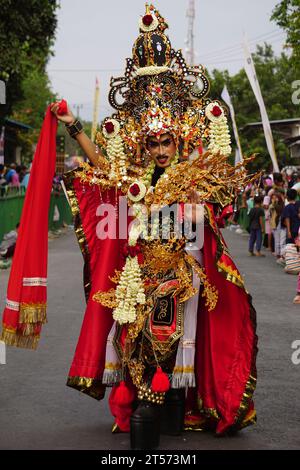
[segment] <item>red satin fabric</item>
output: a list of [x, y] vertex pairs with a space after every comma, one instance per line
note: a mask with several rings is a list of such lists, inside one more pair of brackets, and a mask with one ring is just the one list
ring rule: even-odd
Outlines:
[[[7, 299], [14, 302], [32, 304], [45, 303], [47, 295], [46, 286], [37, 286], [33, 287], [23, 286], [23, 278], [29, 278], [34, 277], [47, 278], [48, 240], [48, 212], [55, 168], [56, 154], [56, 140], [57, 120], [48, 106], [34, 157], [28, 186], [25, 197], [14, 256], [10, 274], [7, 292]], [[22, 325], [19, 324], [19, 311], [15, 311], [6, 307], [3, 314], [3, 322], [4, 328], [21, 333]], [[40, 326], [38, 324], [35, 334], [39, 334]]]
[[[255, 332], [256, 325], [255, 320], [255, 313], [251, 306], [247, 293], [241, 288], [225, 280], [223, 274], [216, 269], [216, 262], [217, 244], [216, 237], [210, 227], [206, 226], [204, 235], [203, 260], [206, 273], [210, 282], [218, 289], [219, 299], [214, 311], [208, 312], [204, 305], [203, 297], [199, 303], [197, 328], [196, 373], [197, 392], [203, 403], [204, 408], [211, 408], [216, 410], [221, 417], [216, 429], [217, 433], [222, 433], [234, 424], [250, 374], [256, 376], [255, 364], [257, 349], [257, 338]], [[250, 399], [248, 406], [251, 410], [252, 404]], [[236, 268], [232, 262], [232, 267]]]
[[97, 237], [97, 225], [102, 219], [96, 216], [97, 208], [103, 203], [116, 204], [116, 193], [114, 189], [106, 191], [100, 195], [98, 190], [94, 190], [88, 185], [82, 185], [77, 178], [73, 183], [80, 211], [80, 216], [86, 242], [85, 256], [90, 268], [89, 272], [91, 283], [91, 288], [87, 302], [87, 306], [75, 354], [69, 374], [70, 377], [101, 378], [104, 369], [105, 359], [106, 340], [113, 323], [111, 309], [104, 307], [100, 304], [92, 299], [93, 295], [98, 291], [106, 291], [115, 286], [109, 277], [115, 275], [115, 269], [121, 269], [124, 264], [124, 259], [122, 255], [126, 241], [118, 238], [101, 240]]

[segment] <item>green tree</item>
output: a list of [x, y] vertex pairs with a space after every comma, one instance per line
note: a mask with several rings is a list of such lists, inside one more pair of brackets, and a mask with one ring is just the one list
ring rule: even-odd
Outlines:
[[37, 67], [41, 72], [45, 71], [46, 64], [51, 53], [57, 22], [56, 16], [57, 0], [18, 0], [18, 2], [11, 0], [0, 0], [0, 78], [6, 82], [7, 104], [0, 107], [0, 121], [14, 110], [15, 106], [24, 96], [24, 87], [22, 83], [27, 76], [32, 73], [32, 69]]
[[286, 46], [292, 49], [292, 61], [299, 74], [300, 68], [300, 0], [284, 0], [277, 4], [273, 12], [271, 19], [275, 21], [278, 25], [286, 31], [287, 35], [287, 41]]
[[23, 133], [18, 133], [18, 145], [20, 145], [22, 149], [22, 156], [24, 161], [31, 161], [32, 157], [32, 147], [37, 141], [44, 117], [46, 106], [48, 104], [56, 99], [55, 95], [52, 93], [48, 76], [45, 71], [41, 69], [38, 65], [32, 64], [30, 70], [24, 79], [21, 81], [20, 88], [23, 99], [14, 104], [14, 109], [11, 115], [12, 119], [16, 120], [28, 125], [32, 128], [29, 132]]
[[[224, 85], [226, 84], [232, 99], [236, 115], [237, 125], [240, 130], [241, 143], [244, 154], [249, 155], [254, 153], [258, 154], [255, 160], [252, 164], [252, 169], [269, 168], [271, 161], [268, 153], [262, 128], [257, 128], [251, 132], [247, 132], [243, 131], [244, 126], [251, 122], [261, 121], [259, 108], [244, 69], [242, 69], [236, 74], [232, 76], [226, 71], [213, 70], [211, 76], [211, 94], [214, 99], [219, 99]], [[279, 57], [275, 56], [271, 46], [267, 44], [263, 46], [257, 46], [256, 52], [253, 57], [259, 82], [264, 100], [270, 120], [278, 120], [298, 117], [298, 109], [292, 102], [292, 84], [295, 78], [295, 74], [292, 59], [283, 54]], [[276, 151], [280, 166], [290, 163], [289, 156], [289, 150], [278, 133], [274, 131], [273, 134]]]

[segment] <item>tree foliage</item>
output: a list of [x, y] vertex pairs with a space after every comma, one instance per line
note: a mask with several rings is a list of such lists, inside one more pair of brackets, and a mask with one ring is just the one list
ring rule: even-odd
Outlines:
[[31, 126], [32, 129], [26, 133], [22, 132], [18, 133], [18, 145], [22, 147], [22, 157], [23, 161], [31, 161], [32, 157], [32, 147], [37, 141], [44, 117], [46, 107], [50, 102], [55, 100], [55, 95], [52, 93], [49, 80], [47, 73], [38, 66], [39, 65], [32, 64], [27, 75], [20, 83], [20, 87], [23, 98], [16, 103], [15, 103], [11, 118], [15, 120]]
[[[254, 153], [258, 153], [252, 169], [269, 168], [270, 161], [262, 128], [257, 128], [251, 132], [247, 132], [243, 131], [244, 126], [249, 123], [261, 121], [259, 108], [248, 79], [243, 68], [236, 74], [232, 76], [226, 71], [213, 70], [211, 76], [211, 93], [213, 98], [219, 99], [224, 85], [226, 84], [232, 99], [236, 115], [237, 127], [238, 125], [242, 148], [244, 154], [249, 155]], [[299, 117], [298, 107], [294, 105], [291, 98], [293, 93], [292, 84], [295, 79], [295, 73], [292, 60], [284, 54], [278, 57], [275, 56], [271, 46], [267, 44], [263, 46], [257, 46], [256, 52], [253, 56], [257, 75], [268, 114], [270, 120], [279, 120]], [[291, 163], [289, 156], [289, 150], [283, 142], [282, 136], [273, 130], [273, 134], [279, 166], [281, 166]]]
[[51, 53], [57, 22], [56, 16], [57, 0], [18, 0], [18, 2], [11, 0], [0, 0], [0, 78], [6, 82], [6, 92], [7, 102], [6, 106], [1, 106], [0, 119], [11, 113], [15, 106], [24, 96], [25, 87], [23, 81], [33, 73], [33, 69], [37, 69], [43, 74], [49, 57]]
[[292, 61], [299, 73], [300, 69], [300, 0], [284, 0], [277, 4], [273, 12], [271, 19], [275, 21], [278, 25], [286, 31], [287, 35], [287, 47], [292, 48]]

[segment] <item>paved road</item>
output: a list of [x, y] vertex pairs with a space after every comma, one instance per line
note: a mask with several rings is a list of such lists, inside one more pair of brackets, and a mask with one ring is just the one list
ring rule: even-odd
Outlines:
[[[49, 269], [49, 305], [48, 312], [49, 322], [44, 328], [38, 351], [32, 351], [10, 348], [7, 353], [7, 365], [0, 366], [0, 449], [117, 449], [124, 450], [129, 448], [129, 437], [125, 434], [112, 435], [110, 431], [112, 421], [106, 401], [100, 402], [64, 386], [80, 328], [84, 306], [82, 283], [82, 259], [73, 234], [69, 233], [50, 242]], [[295, 290], [296, 276], [286, 275], [269, 254], [266, 259], [248, 258], [247, 253], [247, 238], [226, 230], [225, 235], [238, 266], [245, 277], [248, 290], [252, 293], [258, 314], [259, 353], [258, 360], [258, 384], [255, 399], [258, 416], [258, 425], [244, 430], [235, 437], [217, 438], [207, 433], [187, 433], [179, 437], [161, 437], [161, 449], [300, 449], [300, 365], [293, 365], [291, 343], [300, 337], [300, 306], [294, 306], [291, 302]], [[2, 310], [4, 302], [8, 271], [0, 271], [0, 305]]]

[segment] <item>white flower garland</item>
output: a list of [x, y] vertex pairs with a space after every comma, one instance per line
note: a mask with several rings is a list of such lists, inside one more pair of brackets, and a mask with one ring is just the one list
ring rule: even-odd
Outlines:
[[[124, 181], [127, 179], [126, 155], [124, 151], [124, 146], [123, 141], [120, 135], [117, 135], [113, 138], [108, 140], [107, 145], [107, 154], [111, 163], [111, 167], [109, 177], [110, 180], [116, 180], [118, 175], [117, 171]], [[119, 165], [118, 166], [118, 170], [116, 163], [118, 161]]]
[[[138, 304], [142, 305], [146, 303], [145, 293], [142, 278], [142, 273], [139, 265], [137, 256], [132, 257], [129, 255], [126, 259], [125, 265], [121, 274], [119, 282], [116, 289], [116, 294], [117, 306], [113, 311], [113, 317], [119, 324], [130, 323], [136, 321], [136, 308]], [[156, 216], [154, 222], [151, 227], [151, 233], [148, 237], [148, 218], [143, 209], [144, 206], [140, 203], [134, 203], [132, 207], [135, 218], [135, 220], [130, 229], [128, 241], [128, 245], [133, 247], [136, 246], [139, 237], [143, 236], [145, 240], [152, 240], [157, 237], [159, 226], [159, 218]], [[151, 162], [141, 182], [136, 182], [136, 184], [143, 185], [150, 189], [150, 186], [155, 166], [155, 162]], [[177, 153], [171, 165], [174, 166], [178, 160], [179, 156]]]
[[226, 118], [223, 114], [216, 120], [210, 122], [209, 126], [210, 132], [209, 136], [210, 138], [210, 142], [208, 148], [213, 154], [217, 154], [219, 151], [223, 155], [228, 156], [231, 152], [231, 142], [229, 130]]
[[145, 304], [146, 300], [142, 280], [141, 271], [139, 265], [137, 256], [133, 257], [128, 256], [120, 278], [120, 280], [116, 290], [116, 298], [118, 302], [118, 306], [113, 311], [113, 317], [119, 324], [130, 323], [134, 322], [136, 319], [136, 308], [137, 304]]

